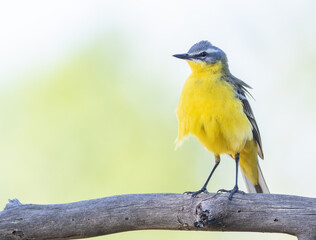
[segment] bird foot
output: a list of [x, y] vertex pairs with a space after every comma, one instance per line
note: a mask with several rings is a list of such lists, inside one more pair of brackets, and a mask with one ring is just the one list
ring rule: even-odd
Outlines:
[[184, 193], [184, 194], [191, 195], [193, 196], [191, 197], [196, 197], [198, 195], [202, 193], [207, 193], [205, 194], [209, 193], [206, 188], [203, 188], [199, 190], [194, 192], [189, 191], [185, 192]]
[[217, 192], [217, 193], [224, 192], [230, 193], [228, 199], [231, 200], [232, 200], [233, 195], [236, 193], [246, 194], [245, 193], [245, 192], [239, 190], [238, 186], [236, 186], [231, 190], [219, 189]]

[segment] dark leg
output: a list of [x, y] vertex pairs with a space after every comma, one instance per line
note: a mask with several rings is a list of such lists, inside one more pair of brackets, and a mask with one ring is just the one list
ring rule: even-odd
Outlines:
[[220, 160], [220, 157], [219, 156], [215, 156], [215, 164], [212, 170], [205, 183], [201, 189], [195, 192], [185, 192], [185, 194], [192, 194], [193, 197], [197, 196], [199, 194], [205, 192], [203, 193], [208, 193], [207, 188], [208, 183], [212, 176], [215, 170], [219, 164]]
[[238, 152], [235, 157], [236, 167], [236, 174], [235, 185], [233, 189], [232, 190], [228, 190], [222, 189], [218, 190], [218, 192], [229, 192], [230, 194], [228, 198], [230, 200], [232, 200], [233, 195], [237, 192], [239, 192], [238, 183], [238, 172], [239, 162], [239, 158], [240, 154]]

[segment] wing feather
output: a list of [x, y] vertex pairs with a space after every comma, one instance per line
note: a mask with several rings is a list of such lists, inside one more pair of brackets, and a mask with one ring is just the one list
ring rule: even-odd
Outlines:
[[263, 154], [261, 138], [258, 126], [255, 119], [253, 112], [246, 96], [246, 94], [252, 97], [251, 95], [246, 88], [251, 88], [248, 84], [230, 74], [225, 79], [235, 87], [236, 93], [236, 97], [237, 97], [242, 101], [243, 105], [243, 110], [251, 124], [253, 129], [252, 128], [253, 135], [258, 147], [258, 154], [262, 160], [263, 158], [264, 160], [264, 154]]

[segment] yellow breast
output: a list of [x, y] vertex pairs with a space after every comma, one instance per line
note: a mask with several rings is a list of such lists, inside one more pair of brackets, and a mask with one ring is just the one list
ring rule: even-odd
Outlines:
[[189, 62], [192, 73], [186, 81], [181, 94], [177, 109], [178, 124], [178, 135], [177, 142], [180, 143], [187, 134], [194, 134], [204, 146], [210, 151], [216, 154], [229, 154], [233, 155], [241, 151], [247, 141], [252, 139], [252, 127], [247, 117], [244, 113], [242, 103], [235, 95], [233, 86], [220, 77], [222, 77], [222, 65], [220, 62], [210, 65], [200, 62]]

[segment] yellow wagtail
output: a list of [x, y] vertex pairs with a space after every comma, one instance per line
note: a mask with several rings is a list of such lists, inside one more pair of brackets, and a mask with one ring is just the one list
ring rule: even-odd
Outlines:
[[231, 74], [228, 67], [226, 54], [220, 49], [214, 46], [208, 41], [202, 41], [195, 44], [189, 49], [188, 53], [172, 55], [175, 57], [187, 60], [191, 68], [192, 72], [186, 81], [183, 88], [177, 108], [178, 130], [177, 144], [180, 144], [184, 137], [190, 134], [195, 135], [206, 149], [215, 154], [215, 165], [205, 183], [199, 191], [193, 192], [186, 192], [195, 196], [203, 192], [207, 193], [207, 185], [212, 175], [219, 164], [220, 160], [220, 154], [227, 154], [234, 158], [236, 163], [236, 174], [235, 185], [233, 189], [228, 191], [223, 189], [218, 190], [222, 192], [229, 192], [229, 200], [238, 190], [238, 165], [240, 166], [249, 192], [265, 193], [269, 193], [268, 189], [259, 166], [257, 155], [263, 159], [263, 154], [261, 140], [259, 130], [253, 112], [247, 99], [246, 94], [250, 95], [247, 89], [251, 87]]

